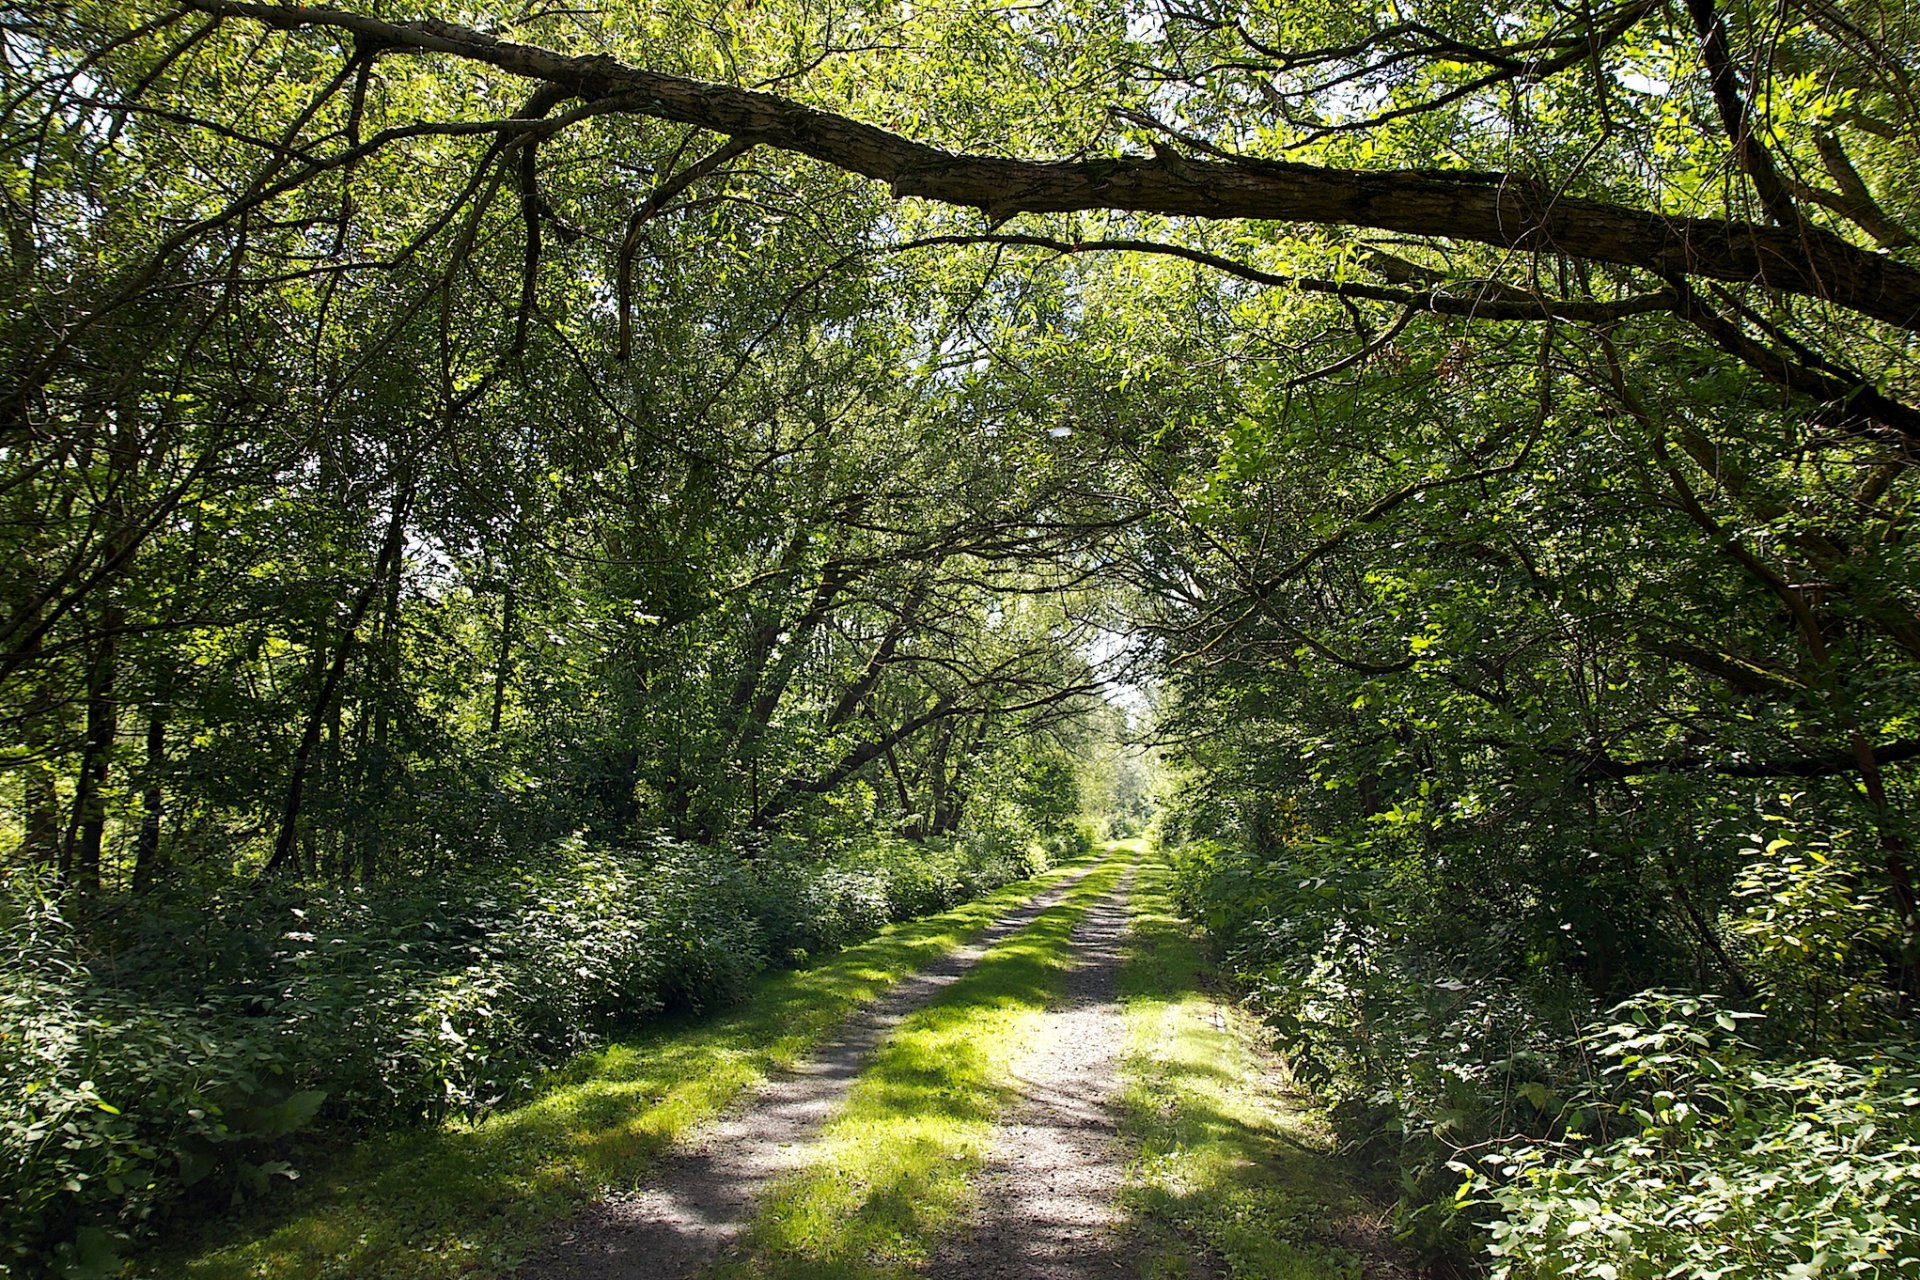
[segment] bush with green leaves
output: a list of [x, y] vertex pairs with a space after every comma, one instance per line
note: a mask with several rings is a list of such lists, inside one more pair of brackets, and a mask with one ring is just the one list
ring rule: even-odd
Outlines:
[[1468, 1176], [1461, 1198], [1479, 1195], [1500, 1211], [1490, 1227], [1495, 1280], [1710, 1278], [1715, 1280], [1920, 1275], [1920, 1059], [1897, 1047], [1863, 1060], [1770, 1061], [1736, 1033], [1741, 1018], [1697, 997], [1649, 992], [1616, 1008], [1583, 1039], [1602, 1070], [1572, 1106], [1574, 1125], [1559, 1141], [1517, 1144], [1457, 1167]]
[[1349, 1152], [1368, 1155], [1397, 1195], [1401, 1235], [1428, 1252], [1461, 1255], [1489, 1242], [1502, 1279], [1920, 1274], [1920, 1073], [1910, 1047], [1878, 1038], [1896, 1033], [1885, 959], [1889, 907], [1846, 832], [1823, 832], [1786, 810], [1745, 851], [1719, 920], [1729, 960], [1768, 1016], [1730, 1012], [1707, 994], [1641, 991], [1607, 1016], [1577, 953], [1557, 955], [1517, 910], [1475, 914], [1433, 877], [1434, 849], [1405, 844], [1390, 824], [1334, 837], [1278, 822], [1266, 840], [1236, 838], [1233, 828], [1165, 821], [1181, 909], [1204, 925], [1296, 1072], [1320, 1091]]
[[837, 866], [825, 873], [805, 862], [775, 855], [764, 859], [756, 868], [758, 917], [763, 923], [770, 952], [777, 962], [797, 964], [872, 934], [894, 918], [888, 898], [889, 879], [881, 869], [859, 865]]
[[1051, 862], [1036, 842], [1031, 840], [1014, 855], [996, 841], [977, 839], [911, 841], [885, 836], [854, 840], [823, 862], [817, 851], [782, 843], [765, 850], [752, 864], [756, 883], [755, 915], [764, 931], [769, 954], [779, 963], [797, 963], [867, 937], [889, 923], [941, 911], [1043, 870]]
[[190, 897], [170, 912], [144, 911], [140, 932], [110, 956], [125, 988], [152, 1001], [171, 991], [200, 990], [233, 1012], [223, 1020], [236, 1031], [266, 1038], [303, 1079], [328, 1092], [328, 1122], [363, 1129], [476, 1115], [516, 1095], [542, 1066], [668, 1004], [695, 1008], [734, 1000], [766, 962], [751, 875], [731, 851], [657, 841], [616, 850], [569, 839], [508, 869], [427, 883], [412, 880], [371, 889], [295, 886], [220, 896], [212, 905], [222, 927], [209, 931]]
[[1345, 1149], [1369, 1163], [1397, 1196], [1396, 1219], [1402, 1236], [1428, 1254], [1457, 1251], [1471, 1239], [1472, 1220], [1458, 1211], [1449, 1163], [1458, 1150], [1504, 1134], [1550, 1132], [1563, 1095], [1582, 1079], [1582, 1063], [1567, 1045], [1593, 1005], [1574, 984], [1529, 962], [1500, 921], [1448, 923], [1420, 910], [1422, 894], [1376, 847], [1365, 849], [1298, 833], [1262, 855], [1217, 839], [1199, 838], [1171, 847], [1176, 900], [1185, 914], [1206, 926], [1229, 972], [1269, 1027], [1295, 1075], [1322, 1095]]
[[833, 951], [900, 919], [947, 907], [1027, 873], [1035, 863], [980, 844], [865, 841], [828, 853], [794, 847], [754, 860], [733, 849], [653, 839], [607, 848], [575, 837], [489, 872], [348, 888], [292, 884], [151, 896], [122, 918], [102, 903], [86, 931], [73, 928], [49, 879], [15, 874], [0, 893], [0, 1231], [0, 1273], [110, 1267], [118, 1242], [139, 1233], [185, 1197], [222, 1201], [263, 1191], [271, 1178], [295, 1176], [286, 1139], [309, 1126], [354, 1133], [479, 1115], [522, 1095], [543, 1069], [666, 1007], [701, 1009], [736, 1001], [763, 968]]
[[300, 1086], [272, 1034], [218, 999], [194, 1005], [155, 999], [99, 983], [79, 954], [78, 940], [46, 878], [25, 872], [8, 880], [0, 899], [0, 1137], [0, 1271], [29, 1271], [49, 1265], [71, 1274], [112, 1267], [118, 1242], [192, 1191], [227, 1198], [264, 1191], [269, 1179], [294, 1173], [278, 1155], [281, 1141], [310, 1122], [326, 1095]]
[[1815, 1051], [1893, 1033], [1900, 1017], [1896, 995], [1886, 980], [1884, 957], [1899, 950], [1900, 922], [1875, 872], [1874, 860], [1885, 855], [1855, 831], [1824, 832], [1796, 819], [1796, 797], [1785, 794], [1764, 818], [1769, 830], [1752, 834], [1733, 884], [1734, 910], [1728, 913], [1729, 944], [1767, 1017], [1765, 1027], [1771, 1038], [1800, 1051]]

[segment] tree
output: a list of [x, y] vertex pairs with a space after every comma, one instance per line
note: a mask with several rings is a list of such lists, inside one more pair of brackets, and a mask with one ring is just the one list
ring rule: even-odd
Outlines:
[[[369, 556], [313, 644], [275, 860], [290, 858], [303, 787], [373, 616], [385, 639], [365, 652], [376, 691], [353, 719], [371, 759], [390, 760], [400, 569], [377, 551], [434, 474], [399, 468], [402, 453], [465, 460], [524, 388], [541, 383], [622, 423], [630, 512], [663, 483], [720, 505], [639, 523], [606, 546], [606, 563], [656, 567], [609, 589], [648, 619], [623, 642], [628, 681], [588, 768], [617, 820], [640, 785], [690, 830], [727, 822], [693, 794], [744, 752], [747, 791], [758, 791], [767, 729], [804, 663], [780, 635], [824, 636], [884, 564], [1011, 553], [972, 512], [916, 549], [832, 551], [866, 501], [732, 488], [723, 477], [828, 475], [771, 469], [780, 435], [675, 457], [673, 434], [709, 426], [720, 403], [743, 425], [805, 393], [761, 379], [746, 361], [796, 321], [882, 333], [907, 250], [993, 253], [980, 279], [1004, 290], [1009, 254], [1036, 264], [992, 335], [892, 312], [892, 348], [793, 347], [792, 375], [873, 392], [904, 352], [987, 351], [998, 363], [978, 393], [991, 412], [1051, 429], [1005, 368], [1004, 338], [1073, 335], [1069, 395], [1082, 420], [1101, 417], [1085, 313], [1102, 271], [1044, 266], [1125, 251], [1217, 273], [1215, 310], [1305, 294], [1268, 338], [1327, 352], [1240, 403], [1273, 422], [1354, 372], [1375, 377], [1299, 444], [1357, 459], [1382, 451], [1381, 434], [1344, 426], [1399, 392], [1394, 362], [1450, 379], [1510, 359], [1514, 426], [1482, 431], [1471, 408], [1429, 396], [1391, 463], [1331, 484], [1317, 501], [1274, 491], [1302, 515], [1258, 557], [1236, 553], [1203, 498], [1179, 491], [1185, 461], [1145, 446], [1147, 425], [1101, 427], [1089, 440], [1168, 489], [1147, 499], [1176, 529], [1154, 580], [1203, 588], [1185, 646], [1205, 654], [1267, 624], [1341, 668], [1384, 677], [1417, 664], [1317, 640], [1288, 598], [1372, 528], [1395, 529], [1417, 505], [1520, 479], [1590, 418], [1637, 424], [1619, 463], [1683, 517], [1661, 540], [1696, 538], [1795, 622], [1800, 658], [1761, 658], [1669, 621], [1643, 647], [1736, 690], [1773, 676], [1820, 704], [1813, 740], [1764, 757], [1841, 759], [1879, 795], [1878, 731], [1850, 710], [1852, 680], [1802, 582], [1842, 580], [1855, 620], [1904, 653], [1920, 629], [1873, 532], [1896, 518], [1913, 426], [1898, 335], [1920, 322], [1920, 278], [1905, 261], [1900, 161], [1910, 133], [1901, 20], [1868, 7], [1799, 9], [1779, 42], [1745, 9], [1630, 3], [1573, 15], [1547, 6], [1500, 21], [1436, 6], [1412, 20], [1345, 8], [1094, 7], [1024, 29], [965, 6], [936, 14], [704, 19], [692, 12], [599, 21], [587, 53], [575, 17], [497, 16], [494, 30], [341, 11], [206, 0], [125, 24], [115, 8], [59, 6], [15, 33], [11, 127], [36, 160], [9, 224], [47, 265], [15, 278], [22, 320], [9, 343], [15, 428], [42, 439], [144, 401], [128, 382], [201, 366], [229, 371], [210, 421], [264, 439], [261, 404], [309, 438], [334, 405], [392, 405], [389, 356], [429, 351], [434, 410], [405, 431], [366, 434], [383, 476], [355, 537]], [[45, 671], [53, 628], [94, 608], [91, 684], [105, 690], [100, 610], [225, 438], [130, 428], [117, 437], [128, 475], [143, 438], [173, 440], [175, 482], [84, 498], [72, 560], [21, 592], [11, 672]], [[727, 651], [696, 698], [713, 718], [698, 744], [634, 714], [661, 696], [662, 639], [690, 625]], [[1865, 476], [1845, 505], [1797, 492], [1787, 470], [1804, 451]], [[592, 441], [576, 413], [555, 435], [554, 475], [603, 474], [620, 453]], [[1839, 522], [1787, 540], [1788, 564], [1729, 537], [1729, 520]], [[759, 562], [738, 616], [699, 591], [741, 551]], [[43, 191], [63, 181], [92, 201], [123, 189], [119, 223], [79, 221]], [[1061, 504], [1087, 527], [1133, 517], [1109, 492], [1090, 503], [1059, 489], [1018, 518]], [[1131, 378], [1138, 301], [1115, 304], [1107, 375]], [[482, 502], [433, 532], [438, 546], [499, 545]], [[1778, 450], [1731, 430], [1722, 408], [1773, 412], [1792, 438]], [[775, 229], [822, 198], [848, 214], [837, 234], [795, 238]], [[304, 96], [228, 112], [234, 86], [291, 74]], [[274, 329], [303, 336], [305, 374], [248, 355]], [[1911, 915], [1900, 821], [1882, 795], [1888, 877]], [[123, 333], [164, 323], [181, 336], [127, 364]], [[493, 702], [504, 709], [513, 644], [503, 589]], [[1624, 761], [1610, 743], [1589, 769], [1690, 768], [1688, 755]], [[191, 154], [201, 178], [153, 187], [154, 159]], [[110, 249], [85, 289], [60, 283], [94, 240]], [[892, 125], [902, 93], [931, 113], [931, 138]], [[669, 35], [686, 50], [668, 67], [621, 57]], [[1309, 607], [1336, 623], [1367, 596], [1322, 591]], [[790, 513], [761, 527], [722, 512], [749, 500]], [[272, 477], [309, 465], [298, 447], [258, 463]], [[526, 450], [491, 461], [494, 476], [538, 471]], [[912, 32], [924, 55], [890, 56], [885, 31]], [[381, 803], [388, 764], [348, 788]], [[1272, 442], [1239, 480], [1272, 484]], [[1520, 586], [1555, 589], [1522, 548]], [[1463, 551], [1483, 566], [1507, 552], [1484, 538]], [[966, 288], [950, 268], [933, 295]]]

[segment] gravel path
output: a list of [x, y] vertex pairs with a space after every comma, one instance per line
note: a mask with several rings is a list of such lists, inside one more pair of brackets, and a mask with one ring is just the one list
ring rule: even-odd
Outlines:
[[1118, 1237], [1119, 1215], [1114, 1201], [1126, 1166], [1114, 1123], [1119, 1055], [1126, 1040], [1123, 1013], [1115, 995], [1126, 930], [1131, 873], [1123, 885], [1088, 911], [1073, 935], [1078, 966], [1069, 974], [1063, 1002], [1048, 1016], [1045, 1035], [1027, 1048], [1016, 1072], [1025, 1100], [997, 1127], [990, 1158], [979, 1182], [979, 1208], [972, 1222], [941, 1247], [929, 1272], [934, 1280], [1015, 1277], [1031, 1280], [1107, 1280], [1128, 1273]]
[[582, 1213], [543, 1253], [529, 1260], [517, 1274], [525, 1280], [676, 1280], [695, 1276], [744, 1230], [761, 1195], [774, 1180], [803, 1163], [807, 1147], [842, 1102], [877, 1044], [903, 1019], [965, 973], [988, 950], [1062, 900], [1094, 867], [1088, 866], [995, 923], [978, 939], [902, 982], [852, 1018], [842, 1035], [795, 1071], [771, 1081], [656, 1167], [646, 1188], [602, 1201]]

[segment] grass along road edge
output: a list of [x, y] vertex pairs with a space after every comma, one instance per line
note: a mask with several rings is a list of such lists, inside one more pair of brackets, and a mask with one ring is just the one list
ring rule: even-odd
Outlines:
[[899, 1025], [857, 1081], [840, 1113], [826, 1126], [807, 1165], [775, 1185], [733, 1258], [710, 1273], [718, 1280], [864, 1280], [912, 1276], [970, 1207], [973, 1180], [983, 1166], [997, 1119], [1019, 1099], [1014, 1064], [1061, 992], [1066, 975], [1076, 962], [1072, 934], [1090, 906], [1116, 889], [1138, 855], [1132, 846], [1109, 846], [1104, 864], [1028, 927], [997, 944], [967, 974]]
[[1131, 901], [1132, 927], [1120, 987], [1129, 1036], [1122, 1063], [1121, 1133], [1134, 1153], [1122, 1199], [1144, 1280], [1183, 1280], [1195, 1274], [1225, 1274], [1235, 1280], [1347, 1280], [1399, 1274], [1374, 1248], [1359, 1249], [1377, 1212], [1342, 1174], [1324, 1128], [1315, 1122], [1272, 1054], [1259, 1021], [1205, 989], [1212, 970], [1203, 941], [1177, 913], [1169, 893], [1170, 870], [1156, 854], [1143, 858]]

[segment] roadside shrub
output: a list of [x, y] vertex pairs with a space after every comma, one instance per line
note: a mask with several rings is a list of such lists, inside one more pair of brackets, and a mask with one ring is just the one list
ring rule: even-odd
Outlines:
[[1736, 908], [1728, 922], [1731, 945], [1767, 1016], [1765, 1027], [1774, 1039], [1805, 1053], [1889, 1034], [1899, 1025], [1898, 999], [1886, 980], [1884, 957], [1899, 950], [1900, 923], [1884, 890], [1876, 886], [1871, 857], [1851, 830], [1827, 835], [1796, 829], [1792, 796], [1782, 796], [1779, 812], [1766, 816], [1774, 830], [1751, 835], [1753, 844], [1742, 851], [1746, 862], [1732, 885]]
[[1049, 861], [1054, 863], [1066, 861], [1091, 853], [1098, 839], [1095, 824], [1087, 819], [1081, 818], [1069, 823], [1062, 823], [1042, 836], [1040, 843]]
[[777, 962], [800, 963], [872, 935], [887, 924], [945, 910], [1045, 868], [1046, 858], [1033, 849], [1013, 857], [996, 842], [977, 840], [911, 842], [891, 836], [862, 839], [823, 861], [816, 852], [797, 847], [776, 847], [765, 852], [754, 864], [758, 887], [755, 912], [765, 931], [769, 953]]
[[[650, 913], [649, 926], [636, 934], [657, 962], [656, 989], [661, 1000], [676, 1007], [706, 1009], [734, 1003], [744, 995], [752, 978], [768, 965], [764, 926], [754, 910], [758, 901], [751, 875], [734, 849], [660, 841], [651, 848], [651, 864], [632, 888], [638, 910]], [[647, 1010], [634, 1005], [620, 1018], [623, 1022]]]
[[1734, 1033], [1738, 1018], [1694, 997], [1649, 992], [1617, 1008], [1585, 1038], [1603, 1071], [1575, 1105], [1584, 1128], [1602, 1127], [1620, 1136], [1591, 1146], [1577, 1128], [1559, 1141], [1502, 1148], [1471, 1169], [1463, 1194], [1480, 1193], [1501, 1211], [1490, 1227], [1494, 1280], [1545, 1280], [1560, 1277], [1639, 1280], [1678, 1276], [1749, 1280], [1827, 1275], [1920, 1276], [1920, 1069], [1910, 1054], [1897, 1048], [1860, 1063], [1824, 1058], [1770, 1063]]
[[1558, 1117], [1561, 1098], [1583, 1078], [1582, 1056], [1568, 1046], [1593, 1007], [1575, 985], [1527, 965], [1500, 923], [1439, 935], [1407, 910], [1415, 892], [1381, 867], [1377, 849], [1363, 857], [1335, 841], [1300, 838], [1261, 859], [1216, 840], [1199, 839], [1173, 851], [1175, 897], [1183, 912], [1206, 925], [1231, 974], [1270, 1029], [1295, 1075], [1326, 1098], [1331, 1119], [1347, 1151], [1368, 1161], [1397, 1192], [1396, 1224], [1407, 1241], [1432, 1254], [1455, 1250], [1470, 1238], [1472, 1222], [1460, 1215], [1451, 1195], [1459, 1180], [1448, 1168], [1458, 1150], [1498, 1135], [1548, 1132]]
[[888, 906], [886, 875], [871, 869], [845, 866], [826, 869], [796, 860], [765, 861], [758, 869], [757, 911], [765, 928], [770, 952], [778, 963], [803, 964], [810, 956], [823, 955], [874, 933], [893, 918]]
[[1886, 959], [1895, 921], [1843, 833], [1815, 837], [1772, 815], [1780, 831], [1747, 847], [1717, 925], [1730, 942], [1717, 967], [1744, 979], [1768, 1017], [1724, 1011], [1709, 995], [1641, 991], [1602, 1019], [1582, 922], [1551, 931], [1516, 909], [1476, 915], [1456, 887], [1477, 873], [1445, 848], [1384, 821], [1365, 834], [1333, 838], [1274, 823], [1266, 840], [1236, 840], [1230, 825], [1195, 823], [1169, 846], [1180, 908], [1207, 928], [1226, 965], [1271, 1028], [1292, 1069], [1323, 1096], [1346, 1150], [1368, 1158], [1395, 1195], [1399, 1235], [1428, 1255], [1459, 1257], [1490, 1242], [1499, 1280], [1920, 1274], [1920, 1075], [1907, 1047], [1874, 1043], [1896, 1029]]
[[477, 1116], [523, 1095], [542, 1069], [667, 1006], [703, 1010], [738, 1000], [768, 963], [800, 962], [867, 937], [889, 922], [946, 908], [1026, 874], [1039, 861], [978, 842], [865, 841], [829, 854], [792, 845], [749, 862], [737, 850], [652, 839], [610, 848], [572, 837], [508, 868], [374, 886], [251, 885], [102, 904], [84, 933], [69, 924], [51, 881], [28, 872], [0, 885], [0, 1273], [107, 1273], [118, 1248], [189, 1196], [217, 1204], [295, 1176], [286, 1139], [311, 1125], [350, 1133]]
[[919, 857], [909, 856], [891, 842], [877, 843], [868, 856], [884, 871], [886, 910], [892, 920], [902, 920], [945, 910], [985, 890], [1006, 882], [995, 874], [973, 875], [977, 868], [968, 865], [967, 852], [946, 842], [922, 846]]
[[219, 1007], [156, 1003], [96, 983], [78, 955], [77, 940], [44, 879], [29, 872], [9, 879], [0, 895], [0, 1096], [0, 1270], [23, 1272], [50, 1265], [62, 1271], [103, 1273], [114, 1265], [118, 1242], [194, 1188], [228, 1197], [264, 1190], [268, 1179], [293, 1173], [273, 1157], [275, 1144], [310, 1121], [325, 1094], [292, 1088], [285, 1060], [267, 1036], [248, 1033]]

